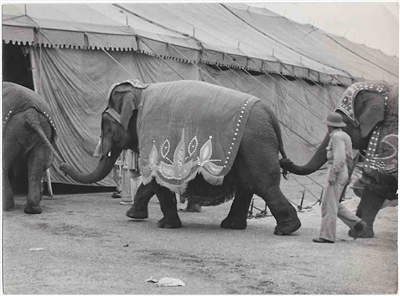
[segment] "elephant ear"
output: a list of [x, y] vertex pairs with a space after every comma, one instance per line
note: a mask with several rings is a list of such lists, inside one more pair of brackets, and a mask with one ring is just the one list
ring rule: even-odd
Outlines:
[[124, 94], [121, 112], [121, 123], [124, 129], [127, 130], [130, 119], [132, 117], [133, 113], [134, 110], [137, 109], [137, 105], [134, 96], [133, 92], [129, 92]]
[[358, 120], [360, 124], [361, 135], [364, 139], [379, 122], [383, 121], [384, 119], [385, 106], [383, 97], [379, 94], [366, 92], [362, 92], [356, 97], [355, 102], [355, 116]]

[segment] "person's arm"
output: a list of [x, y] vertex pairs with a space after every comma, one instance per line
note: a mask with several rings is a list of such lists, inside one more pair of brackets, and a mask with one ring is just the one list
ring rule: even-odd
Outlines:
[[329, 176], [328, 180], [330, 184], [332, 184], [336, 181], [337, 175], [344, 165], [346, 165], [345, 143], [344, 142], [340, 137], [340, 136], [333, 134], [332, 137], [332, 145], [333, 161], [329, 175]]

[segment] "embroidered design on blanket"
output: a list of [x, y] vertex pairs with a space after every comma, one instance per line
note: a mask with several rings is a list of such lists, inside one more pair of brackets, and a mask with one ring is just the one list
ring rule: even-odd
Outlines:
[[150, 169], [159, 171], [164, 178], [169, 179], [181, 180], [187, 177], [193, 167], [198, 166], [203, 168], [210, 174], [216, 176], [223, 170], [224, 166], [214, 164], [213, 161], [217, 162], [221, 162], [221, 159], [211, 159], [212, 153], [212, 136], [210, 136], [209, 140], [203, 144], [199, 151], [198, 155], [195, 160], [193, 159], [187, 160], [197, 151], [198, 141], [196, 136], [192, 139], [186, 150], [185, 146], [184, 129], [182, 131], [182, 137], [175, 150], [173, 160], [170, 160], [167, 156], [171, 147], [168, 138], [164, 141], [160, 148], [160, 152], [162, 157], [158, 164], [158, 158], [159, 160], [158, 150], [154, 142], [149, 156], [149, 165]]

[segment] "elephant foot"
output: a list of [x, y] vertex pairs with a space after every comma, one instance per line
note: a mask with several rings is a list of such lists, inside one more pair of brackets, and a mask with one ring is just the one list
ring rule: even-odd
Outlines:
[[179, 217], [174, 219], [168, 219], [165, 217], [162, 218], [162, 219], [157, 222], [157, 226], [160, 228], [174, 229], [175, 228], [181, 228], [182, 226], [181, 219], [180, 221]]
[[132, 207], [126, 212], [126, 216], [133, 219], [141, 219], [139, 220], [147, 219], [148, 217], [148, 211], [147, 207], [144, 209], [139, 209]]
[[243, 230], [247, 228], [247, 221], [238, 221], [234, 219], [227, 217], [221, 223], [220, 227], [226, 229], [232, 229]]
[[279, 222], [274, 231], [274, 234], [277, 235], [282, 236], [291, 234], [297, 230], [301, 227], [301, 223], [299, 219], [297, 217], [296, 219], [289, 222]]
[[42, 213], [42, 209], [40, 205], [35, 206], [31, 205], [26, 205], [24, 209], [24, 212], [27, 214], [40, 214]]
[[12, 199], [7, 199], [9, 200], [4, 200], [3, 205], [3, 210], [5, 211], [9, 211], [13, 209], [15, 205], [14, 200]]
[[[364, 229], [363, 233], [357, 238], [373, 238], [374, 236], [374, 232], [372, 227], [368, 224], [367, 223], [367, 227]], [[354, 228], [353, 228], [349, 230], [348, 235], [351, 237], [355, 238], [356, 236], [356, 232]]]

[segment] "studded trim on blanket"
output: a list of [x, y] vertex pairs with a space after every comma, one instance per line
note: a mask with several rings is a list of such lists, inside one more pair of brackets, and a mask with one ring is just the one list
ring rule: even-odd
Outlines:
[[[3, 137], [8, 123], [11, 117], [19, 112], [14, 112], [11, 110], [10, 110], [5, 117], [3, 121], [2, 129], [3, 131]], [[35, 108], [38, 112], [43, 114], [51, 125], [55, 132], [57, 132], [57, 129], [55, 124], [51, 116], [45, 111], [37, 110], [39, 109]], [[22, 112], [21, 110], [20, 112]]]

